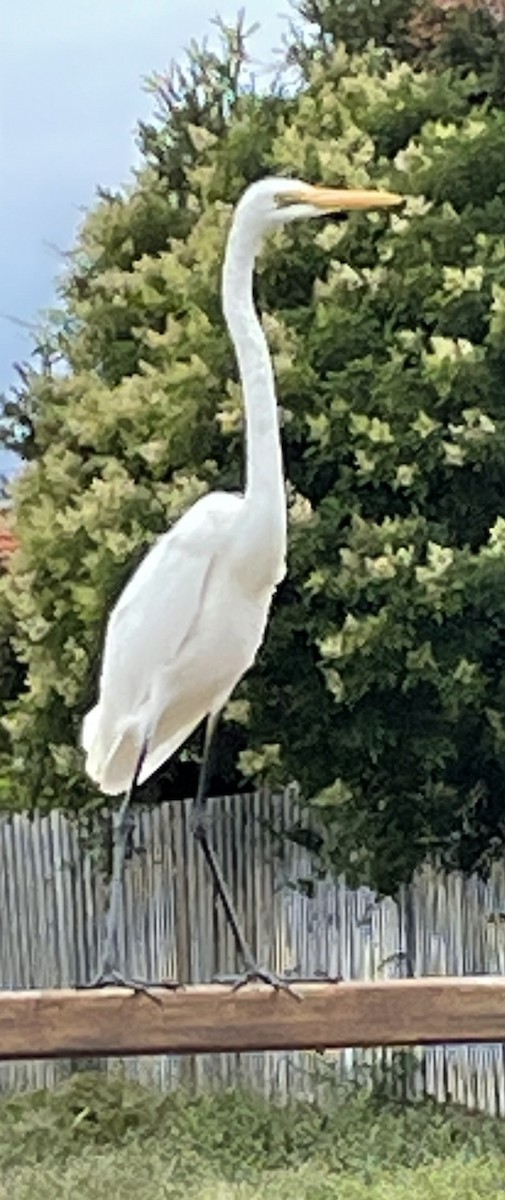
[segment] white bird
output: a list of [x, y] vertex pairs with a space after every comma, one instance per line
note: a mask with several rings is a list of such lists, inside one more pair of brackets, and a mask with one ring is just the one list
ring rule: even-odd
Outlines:
[[223, 311], [237, 357], [245, 402], [247, 461], [246, 486], [243, 496], [217, 492], [204, 496], [154, 544], [126, 586], [110, 616], [105, 639], [97, 705], [83, 719], [82, 738], [87, 772], [105, 795], [126, 794], [117, 820], [114, 861], [103, 963], [97, 982], [126, 982], [115, 966], [117, 922], [131, 800], [135, 789], [173, 755], [204, 718], [207, 724], [203, 759], [192, 829], [203, 849], [249, 977], [256, 976], [280, 986], [281, 980], [259, 967], [243, 936], [203, 820], [209, 749], [217, 718], [240, 679], [251, 668], [263, 639], [272, 598], [286, 571], [286, 497], [273, 370], [266, 339], [253, 304], [253, 269], [265, 234], [291, 221], [344, 210], [395, 206], [403, 198], [390, 192], [313, 187], [300, 180], [271, 177], [255, 183], [246, 190], [236, 208], [226, 249], [222, 285]]

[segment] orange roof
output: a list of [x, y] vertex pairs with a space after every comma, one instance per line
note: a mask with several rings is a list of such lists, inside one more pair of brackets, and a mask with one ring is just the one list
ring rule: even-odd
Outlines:
[[12, 553], [18, 548], [18, 541], [12, 532], [9, 528], [0, 524], [0, 560], [4, 561], [9, 558]]

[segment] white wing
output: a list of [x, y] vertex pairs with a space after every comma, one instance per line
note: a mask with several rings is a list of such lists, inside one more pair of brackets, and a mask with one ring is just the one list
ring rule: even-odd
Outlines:
[[[148, 709], [156, 681], [175, 661], [201, 609], [207, 579], [212, 566], [226, 545], [231, 528], [242, 508], [242, 498], [225, 493], [213, 493], [200, 499], [175, 525], [154, 544], [124, 589], [109, 619], [104, 648], [98, 705], [83, 718], [82, 744], [87, 754], [86, 770], [104, 791], [122, 791], [125, 777], [131, 776], [139, 750], [147, 731]], [[111, 778], [108, 768], [122, 743], [124, 751], [117, 781]], [[200, 719], [188, 720], [171, 752], [183, 742]]]

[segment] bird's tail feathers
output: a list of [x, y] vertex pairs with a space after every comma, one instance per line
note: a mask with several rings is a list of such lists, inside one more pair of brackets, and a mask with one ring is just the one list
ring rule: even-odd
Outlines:
[[139, 757], [143, 740], [141, 732], [136, 723], [130, 722], [115, 730], [111, 741], [110, 731], [104, 729], [100, 705], [96, 705], [84, 718], [81, 733], [81, 743], [86, 755], [86, 772], [105, 795], [118, 795], [127, 790], [132, 780]]
[[[103, 715], [98, 704], [84, 718], [81, 736], [81, 742], [86, 754], [86, 772], [105, 795], [116, 795], [126, 792], [131, 783], [143, 744], [147, 736], [144, 723], [141, 719], [135, 720], [130, 719], [120, 726], [116, 724], [112, 730], [104, 728]], [[139, 777], [139, 784], [143, 783], [171, 757], [187, 739], [206, 714], [195, 714], [191, 721], [174, 731], [169, 725], [164, 729], [162, 725], [156, 728]]]

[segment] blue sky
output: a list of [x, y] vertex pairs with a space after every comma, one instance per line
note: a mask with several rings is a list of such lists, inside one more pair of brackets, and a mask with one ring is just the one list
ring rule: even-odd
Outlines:
[[[30, 332], [17, 322], [33, 322], [54, 300], [54, 282], [62, 263], [58, 253], [71, 247], [84, 210], [92, 204], [97, 185], [116, 187], [128, 181], [130, 169], [136, 160], [135, 123], [152, 111], [151, 99], [142, 91], [142, 80], [153, 71], [163, 71], [172, 58], [180, 58], [190, 39], [213, 35], [210, 21], [217, 9], [226, 19], [232, 19], [240, 5], [202, 0], [16, 0], [3, 6], [0, 54], [1, 187], [2, 201], [0, 232], [0, 393], [8, 390], [15, 378], [12, 362], [26, 360], [30, 352]], [[270, 60], [272, 48], [279, 46], [284, 23], [278, 13], [288, 8], [284, 0], [252, 0], [246, 9], [248, 21], [262, 24], [252, 44], [252, 53], [262, 62]], [[0, 451], [0, 471], [6, 470], [6, 461]]]

